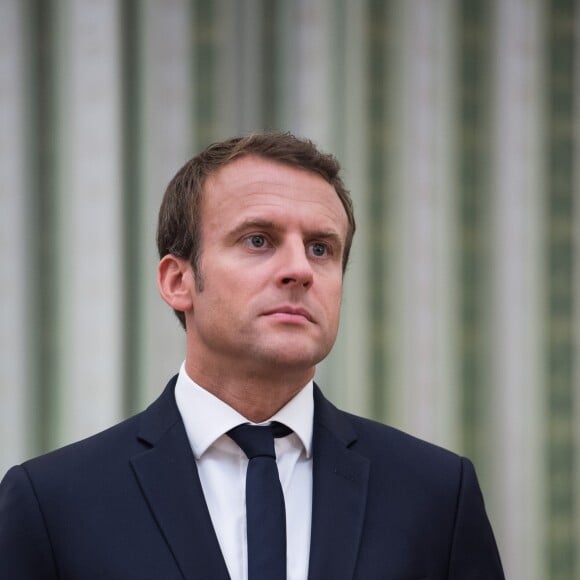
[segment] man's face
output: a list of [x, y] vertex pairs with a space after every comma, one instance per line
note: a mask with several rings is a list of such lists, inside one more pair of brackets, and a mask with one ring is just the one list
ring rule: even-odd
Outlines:
[[253, 156], [246, 156], [229, 163], [206, 180], [203, 199], [200, 273], [203, 278], [203, 289], [192, 288], [194, 311], [187, 313], [188, 357], [196, 368], [213, 367], [260, 376], [297, 371], [311, 378], [315, 365], [327, 355], [334, 343], [338, 328], [342, 286], [342, 259], [348, 224], [346, 213], [333, 187], [317, 174]]

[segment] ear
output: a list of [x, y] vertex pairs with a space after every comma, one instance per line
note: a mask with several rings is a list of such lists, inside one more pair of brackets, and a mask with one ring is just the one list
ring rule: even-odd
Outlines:
[[195, 288], [194, 279], [191, 264], [186, 260], [182, 259], [170, 254], [168, 254], [161, 259], [158, 266], [158, 274], [157, 278], [159, 291], [165, 302], [175, 310], [183, 312], [189, 311], [193, 309], [193, 296]]

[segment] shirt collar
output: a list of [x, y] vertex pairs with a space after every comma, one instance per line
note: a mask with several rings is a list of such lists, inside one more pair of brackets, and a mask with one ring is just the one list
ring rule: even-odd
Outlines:
[[[237, 425], [249, 422], [246, 418], [227, 404], [196, 383], [188, 376], [183, 363], [180, 369], [175, 389], [175, 396], [177, 405], [185, 426], [186, 432], [195, 456], [198, 460], [216, 440]], [[263, 423], [278, 421], [289, 427], [299, 438], [305, 450], [307, 458], [311, 458], [314, 407], [313, 396], [313, 381], [310, 381], [283, 407], [268, 420]]]

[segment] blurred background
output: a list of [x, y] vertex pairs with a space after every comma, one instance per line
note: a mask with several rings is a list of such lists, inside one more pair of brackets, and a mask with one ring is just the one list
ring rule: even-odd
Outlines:
[[143, 408], [156, 397], [184, 357], [184, 337], [176, 319], [157, 295], [155, 237], [156, 213], [167, 181], [188, 158], [214, 140], [264, 129], [289, 130], [312, 139], [341, 160], [358, 215], [358, 231], [346, 282], [341, 333], [332, 356], [319, 368], [317, 379], [330, 399], [349, 410], [381, 420], [466, 455], [475, 461], [508, 576], [511, 580], [580, 579], [580, 259], [580, 0], [0, 0], [0, 469], [92, 433]]

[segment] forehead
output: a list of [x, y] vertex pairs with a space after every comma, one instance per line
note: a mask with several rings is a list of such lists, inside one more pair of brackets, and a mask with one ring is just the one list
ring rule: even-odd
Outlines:
[[347, 220], [346, 212], [334, 187], [319, 174], [279, 162], [255, 156], [244, 156], [229, 163], [208, 177], [205, 184], [202, 204], [204, 219], [223, 217], [256, 211], [308, 216], [312, 219], [317, 219], [334, 223], [337, 228], [346, 230]]

